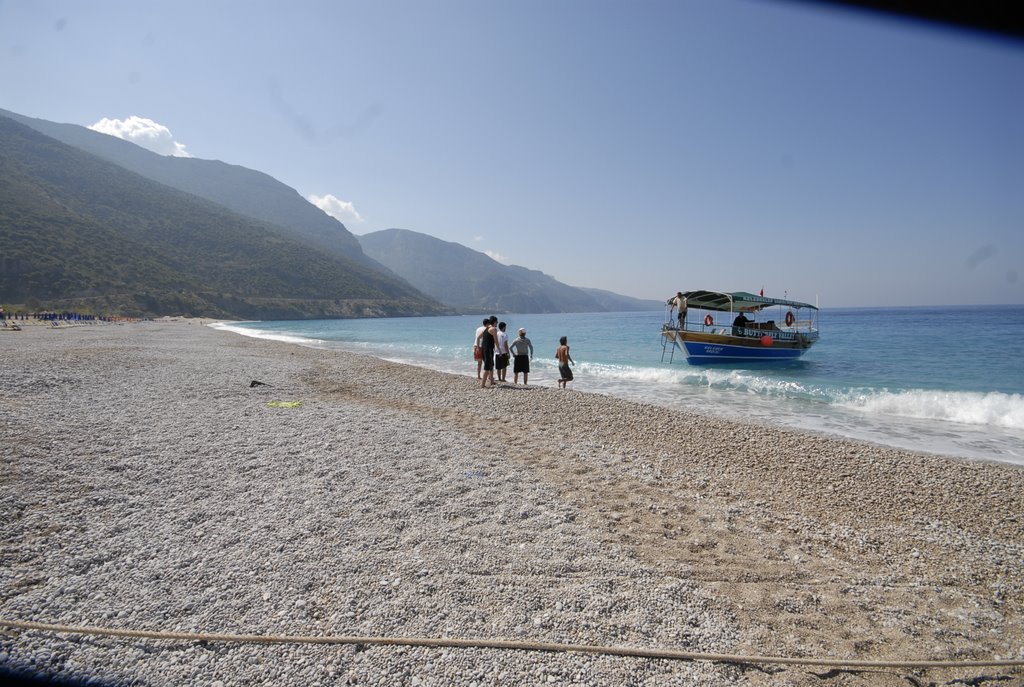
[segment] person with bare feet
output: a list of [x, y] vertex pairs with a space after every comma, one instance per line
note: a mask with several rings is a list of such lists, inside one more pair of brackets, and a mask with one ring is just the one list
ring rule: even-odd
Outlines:
[[518, 380], [520, 373], [522, 373], [524, 386], [528, 384], [528, 376], [530, 369], [530, 360], [532, 360], [534, 352], [532, 342], [527, 338], [525, 328], [518, 329], [518, 338], [514, 340], [510, 346], [510, 351], [513, 355], [514, 384], [518, 384]]
[[560, 338], [560, 344], [556, 350], [555, 357], [558, 362], [560, 378], [558, 381], [558, 387], [565, 389], [567, 383], [573, 380], [573, 374], [570, 366], [576, 364], [572, 357], [571, 357], [566, 335]]
[[489, 323], [489, 318], [485, 318], [482, 325], [476, 329], [473, 348], [473, 356], [477, 363], [477, 375], [478, 379], [482, 379], [483, 354], [481, 346], [481, 337]]
[[486, 327], [480, 338], [480, 344], [483, 357], [482, 365], [483, 369], [481, 388], [487, 387], [489, 379], [491, 387], [495, 385], [494, 375], [495, 353], [495, 347], [497, 336], [497, 328], [496, 326], [497, 318], [493, 316], [487, 320]]
[[507, 326], [505, 322], [499, 322], [497, 327], [496, 342], [495, 368], [498, 377], [498, 381], [506, 382], [506, 374], [510, 359], [510, 351], [508, 337], [505, 330]]

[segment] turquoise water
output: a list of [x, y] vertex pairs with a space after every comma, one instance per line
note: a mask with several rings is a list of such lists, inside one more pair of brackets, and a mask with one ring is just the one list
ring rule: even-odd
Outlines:
[[[665, 312], [528, 315], [502, 315], [511, 337], [524, 326], [536, 349], [530, 383], [554, 387], [558, 376], [553, 356], [560, 335], [568, 336], [577, 375], [571, 388], [650, 402], [661, 406], [804, 429], [927, 452], [1024, 464], [1024, 306], [826, 309], [819, 313], [820, 341], [801, 360], [790, 363], [703, 367], [690, 366], [678, 355], [673, 363], [663, 362], [660, 329]], [[470, 347], [481, 316], [453, 317], [224, 323], [213, 325], [248, 335], [361, 352], [400, 362], [476, 377]]]

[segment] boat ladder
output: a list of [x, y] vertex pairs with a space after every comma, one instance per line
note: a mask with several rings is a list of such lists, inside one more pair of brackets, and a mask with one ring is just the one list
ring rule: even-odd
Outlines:
[[677, 330], [667, 324], [664, 325], [661, 333], [662, 343], [662, 355], [661, 359], [663, 363], [667, 352], [670, 365], [673, 361], [675, 350], [680, 347], [677, 336]]

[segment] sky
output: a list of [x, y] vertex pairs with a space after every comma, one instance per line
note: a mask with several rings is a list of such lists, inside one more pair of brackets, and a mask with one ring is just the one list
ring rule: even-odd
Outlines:
[[540, 270], [568, 284], [663, 301], [678, 290], [758, 291], [829, 307], [1024, 303], [1024, 41], [831, 6], [783, 0], [325, 0], [130, 0], [0, 0], [0, 107], [28, 116], [95, 127], [162, 153], [220, 160], [268, 173], [338, 218], [356, 235], [392, 228], [410, 229], [485, 252], [501, 262]]

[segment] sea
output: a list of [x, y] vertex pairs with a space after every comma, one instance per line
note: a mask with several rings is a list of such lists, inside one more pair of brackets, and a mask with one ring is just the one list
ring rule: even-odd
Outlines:
[[[522, 326], [535, 347], [529, 384], [555, 387], [558, 376], [554, 353], [560, 336], [566, 336], [576, 363], [571, 389], [641, 401], [658, 406], [860, 440], [882, 445], [966, 459], [1024, 464], [1024, 305], [988, 306], [853, 308], [821, 309], [818, 314], [819, 342], [796, 362], [692, 367], [678, 351], [672, 360], [662, 344], [661, 326], [667, 319], [667, 312], [499, 315], [512, 339]], [[477, 376], [471, 346], [482, 315], [441, 317], [241, 322], [221, 322], [210, 325], [248, 336], [278, 340], [311, 347], [346, 350], [449, 373]]]

